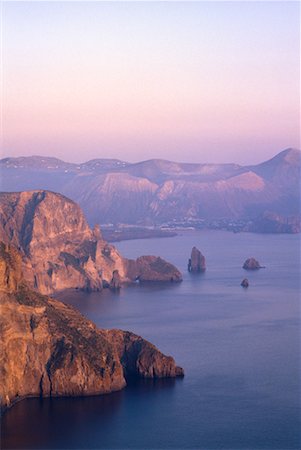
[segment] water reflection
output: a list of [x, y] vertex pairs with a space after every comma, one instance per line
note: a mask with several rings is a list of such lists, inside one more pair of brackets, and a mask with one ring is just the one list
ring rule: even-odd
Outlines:
[[[82, 428], [83, 423], [92, 419], [96, 421], [96, 418], [102, 423], [109, 419], [118, 409], [122, 401], [122, 392], [96, 397], [40, 399], [26, 399], [16, 405], [4, 415], [2, 422], [1, 438], [2, 444], [2, 448], [39, 448], [50, 448], [66, 436], [71, 435], [73, 441]], [[31, 420], [34, 416], [35, 420]]]
[[6, 412], [2, 418], [1, 429], [1, 448], [6, 449], [87, 448], [88, 442], [95, 448], [108, 444], [114, 432], [114, 425], [120, 420], [126, 422], [126, 415], [129, 405], [123, 405], [129, 401], [133, 402], [133, 396], [138, 400], [139, 404], [149, 397], [155, 398], [161, 394], [163, 390], [172, 390], [177, 382], [182, 380], [168, 379], [149, 380], [145, 379], [130, 379], [127, 386], [124, 390], [107, 395], [73, 398], [66, 397], [41, 399], [35, 398], [25, 399]]

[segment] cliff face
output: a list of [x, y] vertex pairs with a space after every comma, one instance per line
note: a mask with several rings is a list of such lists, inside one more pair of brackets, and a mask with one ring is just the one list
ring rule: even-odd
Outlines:
[[95, 266], [91, 261], [96, 248], [96, 240], [85, 219], [78, 205], [61, 195], [43, 191], [31, 191], [33, 192], [10, 193], [0, 195], [0, 238], [7, 243], [11, 243], [22, 251], [24, 275], [30, 286], [36, 288], [43, 293], [48, 293], [61, 289], [75, 287], [101, 289], [101, 280]]
[[[45, 294], [64, 289], [75, 288], [90, 290], [101, 290], [104, 283], [108, 286], [114, 273], [117, 269], [122, 282], [129, 282], [135, 280], [136, 274], [127, 269], [135, 263], [121, 257], [116, 248], [103, 240], [99, 228], [91, 230], [81, 210], [77, 204], [62, 195], [46, 191], [32, 191], [17, 193], [0, 193], [0, 239], [7, 243], [11, 243], [22, 252], [24, 275], [30, 286]], [[155, 280], [165, 281], [165, 274], [157, 273]], [[174, 270], [172, 265], [169, 270]]]
[[22, 259], [19, 253], [12, 246], [6, 245], [2, 242], [0, 242], [0, 291], [4, 291], [8, 293], [16, 291], [22, 280]]
[[140, 337], [128, 332], [124, 332], [120, 330], [104, 330], [103, 333], [116, 349], [124, 369], [125, 377], [132, 376], [137, 376], [145, 378], [182, 377], [184, 373], [182, 368], [175, 365], [174, 359], [172, 357], [163, 355], [156, 347]]
[[21, 259], [12, 247], [1, 243], [0, 250], [0, 304], [1, 308], [0, 327], [0, 367], [1, 381], [0, 386], [1, 408], [8, 407], [18, 400], [28, 396], [60, 396], [101, 394], [121, 389], [126, 385], [126, 378], [130, 375], [142, 377], [174, 377], [183, 375], [183, 370], [175, 365], [173, 358], [164, 355], [150, 343], [132, 333], [119, 330], [100, 330], [92, 323], [71, 307], [30, 290], [23, 281], [21, 273]]

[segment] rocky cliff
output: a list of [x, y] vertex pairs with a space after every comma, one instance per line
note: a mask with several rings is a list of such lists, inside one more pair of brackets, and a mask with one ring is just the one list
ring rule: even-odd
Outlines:
[[154, 346], [135, 334], [118, 330], [100, 330], [73, 308], [29, 289], [23, 279], [21, 273], [22, 265], [21, 258], [13, 247], [0, 243], [0, 303], [1, 311], [0, 336], [1, 340], [0, 351], [0, 369], [1, 379], [0, 388], [1, 408], [6, 408], [22, 398], [30, 396], [61, 396], [90, 395], [106, 393], [121, 389], [126, 385], [127, 376], [148, 377], [168, 377], [183, 376], [183, 370], [175, 365], [173, 358], [164, 355]]
[[150, 278], [153, 273], [153, 281], [169, 281], [172, 277], [175, 282], [181, 280], [181, 275], [174, 266], [166, 262], [162, 273], [158, 270], [154, 271], [154, 261], [148, 259], [133, 261], [122, 258], [116, 248], [103, 240], [98, 226], [91, 230], [79, 206], [75, 203], [62, 195], [46, 191], [35, 191], [15, 193], [0, 193], [0, 239], [6, 243], [10, 243], [20, 250], [22, 255], [24, 275], [30, 287], [36, 289], [45, 295], [62, 289], [75, 288], [90, 290], [101, 290], [104, 286], [109, 286], [114, 274], [117, 270], [121, 283], [131, 282], [138, 278]]

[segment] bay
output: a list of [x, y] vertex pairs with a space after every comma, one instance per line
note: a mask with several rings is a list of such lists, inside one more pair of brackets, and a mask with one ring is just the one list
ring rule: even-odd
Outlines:
[[[98, 397], [46, 399], [27, 399], [16, 405], [3, 416], [1, 431], [2, 448], [43, 449], [209, 449], [296, 449], [301, 447], [300, 394], [300, 235], [270, 235], [216, 231], [186, 231], [175, 237], [120, 242], [116, 246], [124, 256], [132, 258], [148, 254], [159, 255], [176, 265], [183, 273], [183, 283], [136, 285], [124, 288], [118, 294], [106, 290], [101, 293], [63, 292], [57, 298], [73, 305], [100, 327], [130, 330], [146, 338], [167, 354], [172, 355], [185, 371], [184, 379], [175, 380], [139, 381], [116, 393]], [[187, 272], [187, 262], [193, 245], [198, 247], [206, 257], [207, 269], [204, 274], [194, 275]], [[243, 261], [252, 256], [267, 268], [249, 273], [242, 269]], [[251, 284], [248, 289], [241, 288], [240, 283], [246, 276]]]

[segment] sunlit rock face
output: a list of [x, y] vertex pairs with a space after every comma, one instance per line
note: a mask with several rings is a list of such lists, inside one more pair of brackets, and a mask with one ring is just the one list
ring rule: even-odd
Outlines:
[[129, 375], [150, 378], [183, 376], [183, 370], [177, 366], [172, 358], [164, 355], [154, 346], [137, 335], [119, 330], [100, 330], [73, 308], [29, 289], [24, 281], [21, 270], [21, 258], [13, 247], [0, 243], [0, 305], [1, 309], [0, 324], [0, 369], [1, 379], [0, 388], [1, 408], [4, 409], [20, 399], [29, 396], [73, 396], [109, 393], [123, 388]]
[[0, 233], [1, 239], [14, 245], [22, 251], [24, 275], [30, 286], [44, 293], [50, 293], [56, 290], [77, 287], [91, 289], [101, 289], [102, 283], [97, 270], [92, 260], [95, 253], [96, 240], [85, 219], [78, 205], [61, 195], [45, 191], [32, 191], [28, 192], [1, 194], [0, 199], [1, 216]]
[[[138, 262], [131, 262], [121, 256], [115, 247], [102, 239], [101, 231], [98, 226], [91, 230], [80, 208], [76, 203], [61, 195], [49, 191], [35, 191], [15, 193], [0, 193], [0, 239], [6, 243], [11, 243], [22, 252], [22, 262], [24, 275], [30, 287], [44, 294], [48, 294], [61, 290], [71, 288], [83, 289], [89, 291], [100, 291], [104, 285], [109, 285], [115, 271], [119, 271], [120, 283], [133, 282], [138, 274], [148, 279], [152, 273], [156, 281], [169, 281], [166, 276], [166, 268], [168, 264], [170, 272], [174, 271], [174, 267], [165, 262], [166, 267], [162, 273], [153, 269], [153, 261], [149, 259], [149, 265], [145, 259], [143, 266]], [[140, 268], [133, 272], [132, 266]]]
[[0, 291], [4, 291], [8, 293], [13, 292], [17, 290], [22, 281], [22, 259], [18, 251], [14, 247], [4, 243], [0, 241]]

